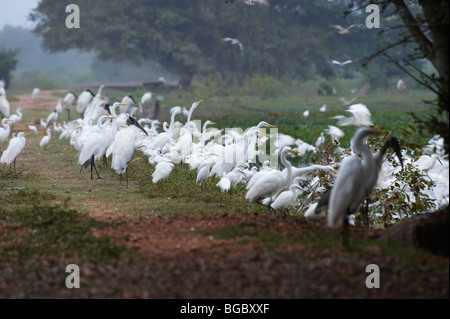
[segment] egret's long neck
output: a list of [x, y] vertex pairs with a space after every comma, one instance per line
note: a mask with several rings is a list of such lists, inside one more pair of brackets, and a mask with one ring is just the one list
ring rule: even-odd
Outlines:
[[288, 152], [283, 152], [281, 155], [281, 163], [286, 167], [287, 171], [286, 177], [285, 178], [285, 182], [287, 183], [291, 180], [292, 174], [292, 166], [290, 162], [286, 160], [286, 153]]

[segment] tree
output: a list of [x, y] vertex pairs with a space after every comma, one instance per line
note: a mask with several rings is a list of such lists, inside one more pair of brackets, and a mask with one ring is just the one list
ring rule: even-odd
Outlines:
[[[350, 52], [359, 57], [372, 46], [373, 41], [367, 39], [373, 36], [350, 35], [345, 38], [347, 46], [328, 25], [342, 22], [341, 12], [346, 8], [342, 1], [313, 1], [271, 0], [269, 6], [260, 5], [248, 6], [242, 0], [229, 5], [222, 1], [192, 0], [188, 1], [170, 0], [92, 0], [42, 0], [29, 17], [36, 23], [35, 32], [43, 37], [43, 46], [52, 52], [69, 50], [75, 48], [90, 52], [98, 52], [100, 59], [132, 60], [137, 63], [146, 60], [154, 60], [179, 77], [184, 86], [188, 86], [196, 76], [202, 79], [213, 77], [227, 83], [241, 83], [249, 77], [256, 74], [305, 80], [315, 76], [330, 77], [336, 71], [330, 61], [338, 57], [344, 58]], [[78, 29], [69, 29], [64, 26], [66, 15], [65, 8], [68, 3], [76, 3], [80, 8], [82, 26]], [[243, 56], [237, 46], [219, 40], [225, 37], [238, 38], [243, 44]]]
[[[421, 119], [413, 114], [422, 129], [428, 130], [433, 135], [438, 134], [445, 138], [445, 151], [449, 153], [449, 35], [448, 31], [449, 25], [449, 0], [410, 1], [400, 0], [383, 0], [376, 2], [386, 17], [398, 17], [402, 22], [387, 30], [382, 28], [380, 33], [382, 41], [377, 50], [367, 57], [367, 63], [377, 57], [382, 56], [394, 64], [419, 83], [436, 94], [436, 100], [432, 103], [435, 107], [426, 119]], [[398, 46], [413, 45], [412, 51], [405, 57], [399, 57], [392, 55], [392, 50]], [[349, 5], [348, 15], [351, 11], [360, 10], [374, 1], [356, 0]], [[421, 70], [417, 63], [424, 59], [428, 60], [433, 66], [436, 72], [430, 75]], [[388, 41], [382, 36], [387, 32], [397, 31], [398, 36], [396, 41]]]
[[0, 48], [0, 80], [2, 80], [3, 79], [6, 83], [6, 88], [8, 88], [10, 84], [12, 78], [11, 76], [12, 70], [13, 72], [16, 67], [18, 62], [17, 57], [17, 55], [20, 51], [20, 49], [12, 49]]

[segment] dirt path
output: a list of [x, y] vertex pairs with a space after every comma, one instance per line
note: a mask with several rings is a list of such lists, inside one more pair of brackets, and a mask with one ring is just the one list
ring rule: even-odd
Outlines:
[[[60, 160], [67, 160], [67, 169], [58, 172], [52, 171], [51, 161], [55, 159], [55, 154], [49, 152], [37, 154], [39, 149], [30, 147], [21, 158], [25, 167], [23, 174], [40, 180], [43, 187], [59, 195], [68, 194], [70, 207], [85, 211], [93, 218], [110, 224], [111, 228], [94, 231], [95, 236], [111, 235], [120, 243], [139, 250], [138, 257], [130, 260], [120, 260], [112, 264], [89, 262], [80, 257], [70, 261], [81, 265], [83, 289], [69, 290], [62, 285], [65, 277], [60, 260], [45, 257], [30, 261], [34, 267], [41, 265], [42, 271], [23, 272], [19, 281], [9, 281], [3, 278], [18, 278], [13, 266], [3, 270], [3, 277], [0, 281], [0, 296], [18, 298], [199, 298], [420, 298], [448, 298], [448, 259], [435, 257], [446, 265], [447, 272], [439, 270], [424, 272], [393, 257], [385, 255], [376, 243], [361, 252], [343, 251], [339, 244], [325, 245], [318, 250], [314, 243], [320, 235], [332, 232], [324, 226], [323, 220], [308, 220], [302, 217], [276, 217], [268, 215], [239, 216], [223, 214], [176, 216], [159, 217], [151, 213], [152, 207], [161, 204], [161, 200], [152, 200], [144, 197], [132, 187], [129, 191], [116, 194], [114, 204], [99, 197], [107, 188], [116, 193], [118, 177], [110, 176], [99, 181], [90, 181], [87, 174], [80, 174], [78, 166], [74, 162], [75, 154], [69, 147], [62, 149], [65, 157], [57, 156]], [[25, 111], [43, 109], [50, 112], [58, 102], [51, 91], [42, 91], [38, 102], [34, 102], [29, 95], [19, 97], [19, 101], [12, 103], [12, 110], [21, 105]], [[380, 289], [368, 289], [365, 285], [367, 274], [365, 270], [368, 264], [377, 264], [382, 270], [382, 285]], [[287, 239], [303, 234], [315, 234], [311, 242], [299, 243]], [[351, 231], [367, 238], [377, 238], [377, 232], [356, 228]], [[236, 236], [221, 237], [218, 230], [236, 231]], [[32, 136], [26, 141], [32, 145], [37, 144], [42, 135]], [[26, 120], [15, 129], [26, 129]], [[422, 267], [432, 267], [424, 259]], [[79, 192], [85, 193], [84, 197], [76, 197]], [[275, 245], [270, 236], [276, 239]]]

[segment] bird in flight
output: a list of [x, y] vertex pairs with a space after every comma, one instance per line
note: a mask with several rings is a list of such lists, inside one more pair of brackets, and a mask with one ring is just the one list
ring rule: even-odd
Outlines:
[[338, 32], [338, 33], [343, 35], [348, 34], [350, 29], [358, 25], [353, 24], [351, 25], [346, 28], [343, 27], [339, 25], [330, 25], [330, 27], [334, 28], [339, 31]]
[[336, 60], [332, 60], [332, 63], [338, 65], [340, 67], [342, 67], [353, 62], [352, 60], [348, 60], [344, 62], [341, 62]]
[[268, 1], [266, 0], [244, 0], [244, 3], [248, 5], [255, 5], [257, 3], [263, 5], [267, 5], [265, 6], [269, 5]]
[[243, 55], [243, 46], [241, 42], [238, 39], [226, 37], [221, 39], [222, 42], [231, 42], [232, 45], [236, 45], [239, 46], [241, 53], [242, 57]]

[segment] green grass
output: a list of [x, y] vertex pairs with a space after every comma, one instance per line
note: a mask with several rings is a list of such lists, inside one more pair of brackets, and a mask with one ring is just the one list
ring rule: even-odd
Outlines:
[[[23, 262], [40, 257], [56, 257], [69, 258], [79, 256], [92, 261], [104, 261], [110, 259], [116, 259], [133, 255], [133, 251], [121, 245], [115, 244], [111, 236], [103, 236], [95, 237], [92, 233], [92, 229], [101, 229], [112, 226], [94, 220], [86, 215], [70, 209], [47, 205], [39, 205], [44, 199], [53, 198], [53, 195], [34, 191], [26, 191], [18, 194], [22, 200], [20, 205], [0, 209], [0, 227], [7, 230], [4, 235], [0, 237], [0, 256], [3, 261]], [[17, 205], [16, 199], [12, 198], [7, 203]], [[32, 205], [23, 204], [32, 201]]]

